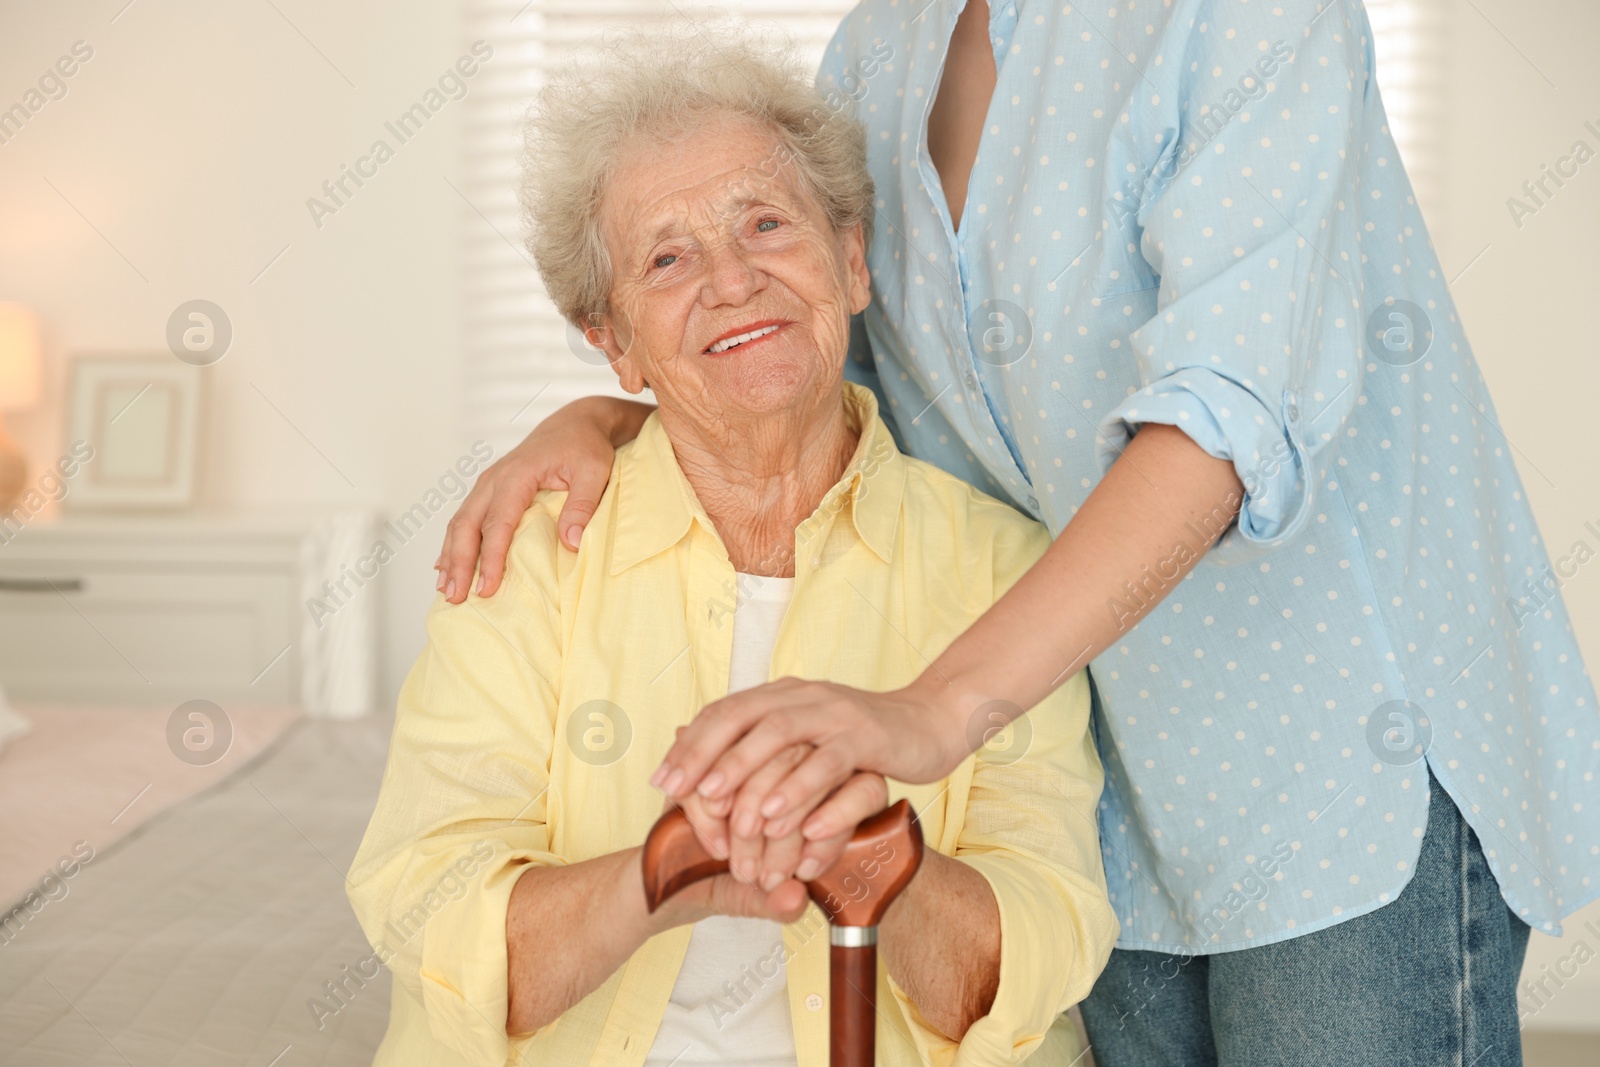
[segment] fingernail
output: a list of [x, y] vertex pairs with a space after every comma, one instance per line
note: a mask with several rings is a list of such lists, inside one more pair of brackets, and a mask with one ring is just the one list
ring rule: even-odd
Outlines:
[[456, 594], [456, 583], [454, 579], [450, 579], [447, 583], [445, 591], [446, 598], [453, 601]]
[[819, 872], [820, 863], [813, 858], [807, 858], [802, 860], [795, 872], [796, 879], [803, 882], [813, 879]]
[[761, 884], [763, 890], [769, 892], [784, 880], [783, 875], [776, 871], [769, 871], [762, 877]]
[[801, 831], [802, 836], [808, 840], [820, 840], [831, 836], [830, 830], [824, 822], [811, 822], [802, 826]]
[[662, 786], [662, 791], [669, 795], [676, 795], [679, 788], [681, 786], [685, 776], [682, 770], [674, 768], [670, 772]]
[[742, 812], [735, 821], [734, 831], [738, 836], [748, 838], [753, 836], [757, 827], [757, 818], [749, 812]]
[[727, 858], [730, 854], [728, 842], [725, 836], [718, 834], [712, 837], [710, 843], [714, 858], [721, 859]]
[[444, 589], [447, 581], [447, 573], [441, 570], [438, 574], [436, 584], [436, 590], [441, 591]]
[[721, 771], [713, 771], [702, 780], [697, 790], [702, 796], [709, 797], [713, 795], [726, 779]]
[[580, 540], [580, 527], [575, 524], [570, 524], [563, 533], [563, 541], [570, 547], [577, 548]]
[[475, 591], [480, 596], [482, 595], [485, 585], [485, 580], [484, 576], [480, 574], [477, 581]]
[[782, 812], [785, 806], [784, 797], [775, 795], [768, 798], [763, 804], [761, 808], [762, 815], [768, 818], [774, 817]]
[[649, 779], [650, 785], [659, 789], [667, 774], [668, 769], [666, 765], [661, 765], [652, 774]]

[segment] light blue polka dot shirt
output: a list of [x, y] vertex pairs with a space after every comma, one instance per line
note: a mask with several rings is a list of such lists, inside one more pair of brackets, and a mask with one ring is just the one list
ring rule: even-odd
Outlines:
[[[1410, 880], [1427, 820], [1427, 765], [1474, 827], [1509, 906], [1545, 932], [1596, 895], [1600, 872], [1600, 714], [1549, 562], [1579, 548], [1547, 552], [1386, 123], [1365, 9], [1350, 0], [1133, 0], [1087, 8], [1040, 0], [992, 0], [990, 33], [999, 75], [957, 231], [926, 148], [926, 123], [961, 0], [866, 0], [847, 17], [825, 55], [818, 85], [865, 123], [878, 204], [869, 259], [875, 301], [856, 323], [851, 376], [874, 386], [901, 445], [1025, 510], [1059, 533], [1142, 422], [1172, 423], [1237, 470], [1248, 492], [1238, 523], [1151, 614], [1092, 662], [1096, 736], [1108, 770], [1100, 823], [1109, 889], [1123, 927], [1120, 947], [1203, 953], [1270, 943], [1335, 924], [1393, 901]], [[1184, 544], [1151, 563], [1106, 610], [1117, 619], [1164, 591]], [[1563, 532], [1560, 545], [1600, 545], [1600, 528]]]

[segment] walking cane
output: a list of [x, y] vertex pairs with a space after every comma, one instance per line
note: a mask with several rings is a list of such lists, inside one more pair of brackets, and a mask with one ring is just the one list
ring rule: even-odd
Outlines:
[[[920, 825], [906, 798], [861, 822], [837, 863], [806, 884], [810, 896], [830, 922], [830, 1067], [871, 1067], [875, 1062], [875, 1033], [877, 969], [877, 926], [888, 906], [908, 884], [921, 864], [923, 845]], [[648, 836], [643, 849], [643, 874], [648, 909], [652, 913], [668, 898], [694, 882], [729, 870], [729, 861], [716, 859], [704, 849], [683, 812], [676, 809], [660, 817]]]

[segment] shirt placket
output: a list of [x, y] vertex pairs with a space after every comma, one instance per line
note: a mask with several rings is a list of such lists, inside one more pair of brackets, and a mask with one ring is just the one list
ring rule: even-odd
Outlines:
[[[945, 390], [959, 385], [965, 389], [965, 402], [941, 409], [969, 442], [985, 442], [981, 460], [998, 483], [1010, 490], [1019, 502], [1025, 497], [1036, 512], [1038, 502], [1027, 492], [1031, 483], [1010, 435], [1003, 426], [992, 398], [991, 384], [978, 361], [972, 329], [975, 318], [987, 323], [986, 309], [973, 304], [969, 259], [961, 236], [954, 230], [948, 210], [948, 191], [941, 207], [932, 192], [937, 180], [926, 145], [926, 121], [942, 75], [943, 63], [933, 70], [931, 84], [925, 84], [924, 91], [929, 102], [920, 123], [922, 141], [915, 159], [924, 193], [941, 223], [948, 250], [948, 263], [955, 268], [956, 279], [945, 279], [952, 283], [946, 322], [951, 340], [947, 366], [949, 377]], [[1015, 0], [990, 7], [990, 37], [998, 75], [1002, 70], [1004, 55], [1018, 19]], [[958, 12], [950, 11], [941, 29], [946, 57]], [[971, 177], [980, 179], [983, 160], [982, 140], [987, 134], [987, 118]], [[968, 236], [978, 225], [969, 213], [972, 204], [966, 203], [962, 212]], [[942, 397], [942, 391], [934, 396], [934, 404]]]
[[694, 716], [704, 704], [726, 695], [730, 672], [733, 632], [732, 618], [737, 602], [736, 572], [715, 538], [702, 529], [697, 520], [690, 528], [689, 562], [687, 580], [686, 631], [690, 639], [678, 662], [670, 662], [652, 684], [662, 681], [667, 672], [687, 667], [692, 672], [691, 699], [682, 710], [686, 722]]

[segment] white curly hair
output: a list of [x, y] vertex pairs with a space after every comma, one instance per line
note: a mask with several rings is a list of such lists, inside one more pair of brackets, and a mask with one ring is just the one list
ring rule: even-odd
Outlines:
[[580, 329], [597, 324], [608, 308], [612, 272], [599, 218], [604, 191], [619, 162], [619, 156], [639, 135], [669, 139], [731, 117], [752, 119], [771, 128], [804, 184], [840, 232], [860, 222], [865, 242], [871, 239], [874, 187], [867, 169], [864, 127], [818, 92], [790, 45], [730, 21], [608, 33], [584, 58], [553, 74], [529, 110], [524, 129], [523, 177], [519, 197], [528, 233], [527, 243], [548, 292], [561, 314]]

